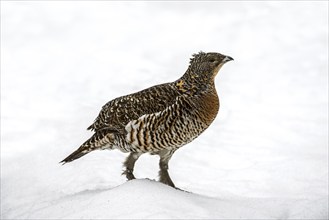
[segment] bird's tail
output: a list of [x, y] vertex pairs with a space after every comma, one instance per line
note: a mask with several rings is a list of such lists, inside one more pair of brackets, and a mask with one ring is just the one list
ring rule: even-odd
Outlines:
[[102, 131], [98, 131], [90, 138], [80, 146], [77, 150], [70, 154], [70, 155], [60, 162], [64, 164], [75, 160], [85, 155], [94, 150], [101, 149], [109, 149], [113, 148], [114, 133], [103, 130]]

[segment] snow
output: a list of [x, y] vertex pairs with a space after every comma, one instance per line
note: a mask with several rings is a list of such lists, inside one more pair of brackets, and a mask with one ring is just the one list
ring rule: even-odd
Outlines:
[[[54, 219], [111, 219], [134, 218], [143, 219], [166, 218], [200, 219], [201, 218], [214, 218], [214, 216], [221, 216], [221, 218], [270, 218], [281, 219], [309, 214], [313, 214], [313, 216], [323, 216], [324, 210], [319, 209], [317, 205], [307, 200], [281, 199], [272, 199], [247, 198], [231, 195], [226, 195], [224, 199], [214, 198], [187, 192], [179, 191], [168, 186], [164, 185], [148, 180], [133, 180], [117, 187], [91, 190], [85, 190], [78, 193], [68, 194], [56, 200], [44, 204], [40, 204], [40, 208], [34, 208], [35, 211], [24, 217], [35, 219], [46, 219], [50, 217]], [[283, 206], [291, 207], [291, 209], [282, 210]], [[300, 211], [306, 208], [306, 210]]]
[[[328, 219], [328, 1], [308, 1], [196, 2], [149, 2], [69, 1], [25, 2], [1, 1], [1, 219], [97, 219], [128, 218], [151, 219], [163, 218], [254, 219]], [[169, 164], [172, 179], [181, 190], [177, 190], [152, 180], [157, 179], [158, 161], [157, 156], [143, 155], [136, 164], [135, 173], [139, 179], [127, 182], [121, 174], [123, 161], [126, 155], [118, 151], [101, 151], [93, 152], [72, 163], [62, 166], [58, 163], [92, 134], [85, 130], [93, 121], [103, 104], [115, 97], [137, 91], [156, 84], [175, 80], [185, 72], [191, 54], [201, 50], [219, 52], [232, 56], [235, 60], [226, 64], [216, 78], [216, 85], [221, 101], [221, 109], [215, 121], [206, 132], [194, 141], [176, 152]]]

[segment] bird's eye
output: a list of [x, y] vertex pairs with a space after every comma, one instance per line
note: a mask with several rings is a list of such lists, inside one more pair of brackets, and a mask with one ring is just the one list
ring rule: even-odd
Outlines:
[[213, 58], [212, 58], [208, 61], [210, 62], [214, 62], [217, 61]]

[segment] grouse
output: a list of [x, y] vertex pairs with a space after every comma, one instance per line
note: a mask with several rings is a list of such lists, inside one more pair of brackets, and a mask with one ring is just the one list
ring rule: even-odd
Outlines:
[[168, 163], [175, 151], [197, 137], [208, 128], [215, 118], [219, 109], [219, 101], [214, 82], [215, 77], [222, 66], [227, 62], [233, 60], [231, 57], [217, 53], [206, 53], [202, 51], [192, 55], [188, 68], [182, 77], [173, 82], [157, 85], [135, 93], [113, 99], [103, 106], [98, 116], [93, 124], [87, 128], [94, 132], [93, 136], [83, 143], [80, 147], [61, 162], [64, 164], [77, 159], [94, 150], [117, 149], [129, 154], [124, 163], [124, 170], [123, 174], [130, 180], [135, 179], [133, 172], [135, 163], [142, 153], [147, 153], [160, 156], [159, 167], [159, 181], [170, 186], [175, 187], [168, 172]]

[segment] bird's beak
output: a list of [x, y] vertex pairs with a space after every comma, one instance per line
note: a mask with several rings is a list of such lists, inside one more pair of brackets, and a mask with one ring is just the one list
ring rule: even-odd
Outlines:
[[226, 56], [223, 60], [222, 62], [224, 63], [234, 60], [232, 57], [228, 56]]

